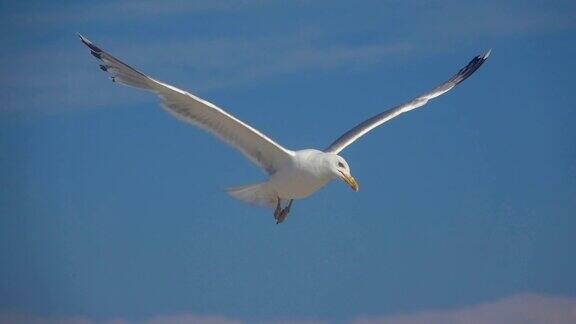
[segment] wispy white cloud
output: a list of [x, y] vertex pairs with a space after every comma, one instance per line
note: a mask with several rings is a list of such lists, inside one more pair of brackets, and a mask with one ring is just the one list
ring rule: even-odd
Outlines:
[[209, 13], [222, 13], [252, 9], [260, 7], [272, 6], [279, 2], [274, 0], [241, 0], [237, 1], [227, 0], [190, 1], [182, 0], [148, 0], [138, 1], [130, 0], [128, 1], [104, 1], [96, 3], [89, 7], [79, 3], [73, 3], [66, 7], [50, 6], [41, 10], [22, 12], [16, 12], [10, 15], [11, 22], [21, 26], [36, 23], [42, 23], [46, 24], [57, 23], [92, 22], [104, 23], [109, 22], [124, 23], [128, 21], [134, 22], [162, 16]]
[[[401, 324], [487, 324], [515, 324], [538, 323], [571, 324], [576, 323], [576, 298], [544, 295], [538, 294], [526, 293], [515, 295], [495, 301], [466, 307], [458, 309], [444, 310], [433, 310], [410, 314], [387, 316], [367, 316], [359, 317], [349, 322], [356, 324], [374, 324], [378, 323]], [[119, 318], [106, 321], [96, 321], [84, 316], [66, 317], [45, 317], [19, 313], [7, 313], [0, 313], [0, 323], [7, 324], [123, 324], [133, 323], [131, 321]], [[158, 316], [138, 322], [146, 324], [200, 323], [205, 324], [237, 324], [243, 321], [218, 315], [208, 316], [189, 314], [175, 314]], [[293, 320], [272, 320], [260, 323], [301, 324], [315, 324], [328, 323], [327, 321], [315, 320], [297, 319]]]
[[469, 2], [455, 1], [448, 1], [429, 8], [421, 13], [422, 17], [426, 23], [426, 32], [430, 35], [434, 35], [441, 39], [458, 39], [462, 37], [468, 37], [474, 39], [481, 37], [507, 37], [513, 35], [517, 35], [552, 32], [564, 29], [576, 27], [576, 8], [553, 4], [541, 5], [528, 2], [523, 5], [513, 4], [508, 2], [494, 1]]
[[[387, 2], [369, 1], [362, 5], [351, 8], [335, 2], [330, 5], [313, 1], [286, 2], [271, 0], [218, 1], [146, 0], [119, 2], [98, 2], [84, 8], [79, 5], [35, 7], [25, 12], [4, 13], [0, 25], [15, 32], [19, 27], [54, 28], [59, 35], [53, 41], [12, 47], [0, 53], [0, 60], [11, 63], [0, 66], [0, 96], [3, 102], [0, 113], [5, 115], [35, 112], [57, 112], [87, 108], [118, 106], [127, 103], [143, 102], [146, 98], [124, 90], [112, 91], [105, 96], [93, 91], [105, 78], [97, 70], [96, 63], [73, 37], [71, 31], [68, 40], [60, 34], [70, 26], [104, 26], [115, 33], [92, 40], [113, 54], [159, 79], [204, 96], [211, 91], [228, 87], [257, 84], [286, 74], [340, 69], [360, 69], [392, 61], [400, 63], [402, 58], [451, 50], [471, 42], [478, 51], [493, 46], [489, 40], [524, 34], [550, 32], [576, 27], [576, 6], [556, 4], [537, 6], [531, 3], [521, 6], [496, 1], [464, 2], [459, 1]], [[279, 13], [291, 8], [296, 22], [265, 20], [266, 30], [251, 29], [235, 34], [227, 24], [203, 28], [201, 33], [151, 37], [135, 42], [133, 37], [142, 34], [122, 32], [126, 26], [143, 26], [148, 20], [160, 25], [175, 16], [211, 14], [221, 18], [241, 19], [239, 14], [263, 10], [258, 17], [278, 17]], [[332, 12], [328, 15], [317, 14], [324, 11]], [[216, 34], [204, 35], [208, 29]], [[399, 12], [402, 19], [392, 17]], [[301, 19], [296, 13], [306, 13]], [[20, 40], [15, 38], [12, 43], [19, 44]]]
[[369, 27], [382, 28], [381, 21], [374, 16], [384, 17], [386, 11], [400, 9], [409, 13], [406, 20], [397, 26], [406, 32], [412, 27], [427, 26], [420, 32], [439, 33], [439, 36], [448, 36], [463, 32], [502, 34], [529, 32], [536, 30], [553, 30], [570, 26], [574, 28], [575, 6], [566, 1], [531, 2], [509, 1], [504, 2], [493, 0], [477, 2], [465, 2], [453, 0], [431, 1], [404, 1], [400, 3], [396, 1], [367, 1], [351, 9], [348, 5], [339, 6], [337, 2], [299, 1], [286, 2], [275, 0], [198, 0], [194, 1], [178, 0], [130, 0], [128, 1], [103, 1], [86, 6], [79, 4], [62, 7], [49, 5], [34, 11], [16, 12], [7, 17], [15, 24], [24, 25], [32, 23], [56, 23], [89, 22], [121, 24], [169, 16], [212, 13], [221, 14], [231, 14], [258, 9], [276, 10], [290, 8], [297, 8], [303, 10], [329, 10], [346, 12], [352, 16], [364, 14], [366, 19], [355, 25], [341, 24], [322, 19], [317, 21], [318, 25], [326, 24], [330, 27], [343, 28], [355, 30]]
[[[407, 43], [327, 46], [317, 44], [317, 34], [311, 32], [304, 35], [298, 34], [286, 35], [282, 39], [263, 37], [244, 39], [223, 38], [211, 40], [169, 40], [135, 44], [116, 40], [107, 42], [103, 40], [96, 43], [128, 63], [157, 78], [190, 91], [202, 94], [217, 89], [260, 82], [282, 74], [298, 73], [310, 70], [328, 70], [345, 66], [349, 69], [360, 68], [379, 63], [392, 56], [400, 56], [413, 48]], [[94, 92], [93, 88], [102, 84], [107, 76], [97, 69], [97, 61], [91, 57], [86, 49], [70, 35], [71, 41], [77, 46], [58, 48], [51, 44], [32, 52], [26, 52], [10, 58], [12, 65], [1, 67], [4, 77], [0, 79], [0, 95], [5, 103], [0, 109], [0, 113], [15, 114], [22, 112], [58, 112], [63, 110], [112, 106], [143, 99], [125, 92], [112, 91], [106, 97]]]

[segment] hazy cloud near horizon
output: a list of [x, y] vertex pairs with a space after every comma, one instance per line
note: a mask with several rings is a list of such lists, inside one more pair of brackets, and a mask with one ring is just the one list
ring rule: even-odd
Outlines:
[[[488, 324], [518, 324], [543, 323], [566, 324], [576, 323], [576, 297], [569, 297], [527, 293], [516, 295], [490, 302], [465, 307], [458, 309], [425, 311], [412, 314], [405, 314], [389, 316], [368, 316], [352, 319], [349, 323], [358, 324], [375, 324], [379, 323], [400, 324]], [[24, 314], [6, 312], [0, 314], [0, 322], [4, 324], [124, 324], [134, 323], [132, 321], [118, 318], [104, 321], [96, 321], [86, 317], [43, 317]], [[202, 316], [190, 314], [158, 316], [138, 322], [148, 324], [174, 324], [178, 323], [201, 324], [238, 324], [242, 321], [220, 316]], [[285, 321], [279, 320], [265, 323], [300, 324], [321, 324], [329, 322], [311, 320], [293, 320]]]

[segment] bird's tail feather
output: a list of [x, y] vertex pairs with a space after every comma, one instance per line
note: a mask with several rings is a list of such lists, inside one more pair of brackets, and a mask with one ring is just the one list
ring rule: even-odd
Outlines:
[[277, 201], [277, 195], [274, 190], [269, 187], [267, 183], [257, 183], [259, 184], [246, 185], [244, 186], [229, 188], [225, 190], [233, 197], [242, 201], [265, 207], [275, 208]]

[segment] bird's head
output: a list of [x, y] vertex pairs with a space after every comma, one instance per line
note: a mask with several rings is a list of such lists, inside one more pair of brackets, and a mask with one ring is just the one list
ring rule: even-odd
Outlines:
[[331, 173], [335, 178], [339, 178], [345, 182], [355, 191], [359, 191], [359, 185], [355, 178], [351, 174], [349, 166], [345, 159], [338, 155], [334, 154], [330, 154], [327, 159], [328, 165], [329, 170], [330, 169]]

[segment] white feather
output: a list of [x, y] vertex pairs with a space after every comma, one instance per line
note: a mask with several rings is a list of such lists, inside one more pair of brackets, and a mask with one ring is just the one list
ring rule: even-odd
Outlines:
[[163, 107], [176, 117], [208, 131], [237, 149], [253, 162], [265, 169], [268, 174], [272, 174], [278, 170], [294, 155], [293, 151], [286, 149], [257, 130], [241, 121], [217, 106], [190, 93], [165, 83], [156, 80], [129, 66], [98, 47], [81, 35], [79, 35], [82, 42], [90, 48], [93, 55], [105, 63], [100, 67], [105, 71], [111, 73], [113, 81], [139, 88], [155, 92], [161, 97]]

